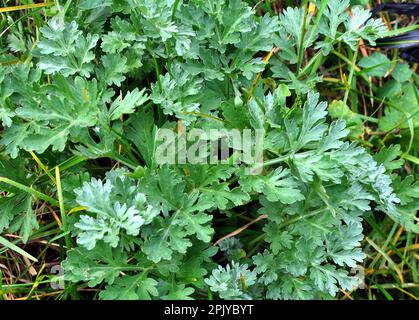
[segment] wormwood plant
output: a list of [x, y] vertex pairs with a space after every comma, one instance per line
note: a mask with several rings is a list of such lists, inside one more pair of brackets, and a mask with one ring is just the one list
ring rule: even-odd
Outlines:
[[[63, 262], [66, 283], [83, 283], [98, 290], [101, 299], [203, 299], [213, 296], [225, 299], [306, 299], [334, 297], [339, 289], [350, 290], [358, 285], [358, 279], [352, 271], [365, 257], [360, 245], [363, 238], [363, 218], [365, 214], [387, 215], [408, 230], [418, 232], [416, 216], [418, 184], [413, 177], [401, 178], [397, 173], [403, 162], [399, 145], [385, 147], [377, 154], [353, 141], [353, 123], [346, 99], [330, 105], [315, 91], [321, 79], [318, 69], [335, 47], [344, 43], [357, 50], [360, 40], [371, 45], [388, 32], [381, 19], [372, 19], [368, 11], [359, 7], [352, 8], [352, 17], [347, 12], [349, 0], [316, 1], [317, 15], [311, 7], [287, 8], [279, 16], [267, 13], [259, 17], [253, 8], [241, 0], [148, 1], [144, 0], [92, 1], [79, 1], [78, 6], [52, 9], [48, 21], [35, 36], [38, 40], [32, 48], [24, 34], [14, 31], [7, 38], [11, 59], [18, 56], [18, 61], [0, 67], [0, 118], [2, 122], [0, 184], [4, 196], [0, 200], [0, 230], [18, 233], [25, 243], [40, 226], [33, 208], [43, 203], [59, 209], [62, 222], [60, 238], [65, 238], [66, 252]], [[249, 163], [232, 161], [238, 146], [230, 144], [231, 161], [213, 164], [160, 164], [156, 156], [158, 131], [162, 128], [178, 131], [179, 127], [206, 129], [264, 129], [263, 165], [260, 174], [248, 174]], [[28, 153], [41, 165], [42, 173], [26, 172], [30, 165]], [[41, 155], [53, 165], [59, 163], [55, 177], [36, 155]], [[304, 56], [308, 50], [315, 50], [308, 62]], [[102, 169], [89, 167], [89, 163], [102, 164]]]

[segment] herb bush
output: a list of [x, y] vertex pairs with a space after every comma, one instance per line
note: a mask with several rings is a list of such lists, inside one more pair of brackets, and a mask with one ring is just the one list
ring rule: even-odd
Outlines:
[[[406, 112], [414, 115], [418, 92], [408, 65], [398, 62], [390, 85], [381, 87], [378, 96], [394, 98], [377, 125], [374, 117], [354, 112], [353, 79], [358, 76], [371, 84], [371, 77], [383, 77], [388, 71], [389, 58], [378, 51], [357, 61], [360, 46], [374, 46], [376, 40], [390, 34], [383, 21], [360, 6], [351, 7], [348, 0], [319, 1], [298, 7], [286, 7], [279, 13], [239, 0], [148, 1], [144, 0], [85, 1], [45, 9], [47, 18], [33, 33], [22, 31], [22, 22], [15, 21], [2, 40], [4, 53], [0, 70], [0, 119], [2, 124], [0, 164], [0, 225], [2, 245], [33, 260], [32, 254], [46, 257], [42, 248], [34, 247], [30, 240], [45, 238], [60, 245], [65, 284], [64, 296], [111, 299], [331, 299], [341, 291], [351, 291], [360, 285], [354, 270], [367, 258], [363, 246], [365, 220], [389, 218], [408, 232], [417, 233], [418, 183], [412, 170], [405, 170], [404, 159], [415, 162], [417, 158], [408, 152], [415, 146], [414, 133], [417, 118], [403, 118]], [[182, 129], [227, 130], [263, 129], [263, 164], [258, 174], [249, 174], [251, 163], [233, 161], [235, 152], [241, 150], [230, 143], [229, 161], [207, 164], [178, 163], [161, 165], [156, 159], [158, 131], [163, 128], [178, 132]], [[325, 68], [332, 69], [340, 61], [349, 62], [348, 80], [339, 95], [327, 95]], [[367, 129], [367, 120], [389, 132], [397, 125], [400, 131], [378, 148], [360, 138]], [[5, 235], [18, 234], [18, 242], [10, 242]], [[83, 291], [87, 288], [96, 288], [94, 296]], [[27, 243], [25, 252], [14, 244]], [[350, 55], [339, 54], [343, 45]], [[411, 142], [405, 147], [405, 136]]]

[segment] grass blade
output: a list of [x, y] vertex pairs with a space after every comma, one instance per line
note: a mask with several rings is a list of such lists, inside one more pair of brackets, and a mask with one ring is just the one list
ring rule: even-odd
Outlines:
[[58, 201], [55, 199], [40, 192], [36, 190], [31, 187], [26, 186], [10, 179], [4, 177], [0, 177], [0, 182], [6, 183], [19, 189], [23, 191], [31, 194], [35, 197], [43, 200], [51, 204], [52, 205], [58, 205]]
[[38, 262], [38, 260], [34, 257], [19, 247], [14, 244], [3, 237], [0, 236], [0, 244], [12, 250], [34, 262]]
[[377, 244], [367, 237], [365, 237], [365, 240], [378, 252], [384, 257], [389, 264], [395, 271], [397, 274], [402, 284], [404, 282], [404, 278], [402, 273], [395, 262], [380, 248]]
[[54, 5], [56, 3], [51, 2], [49, 3], [44, 3], [28, 4], [24, 5], [12, 6], [1, 8], [0, 9], [0, 13], [10, 12], [14, 11], [25, 10], [29, 9], [40, 8]]

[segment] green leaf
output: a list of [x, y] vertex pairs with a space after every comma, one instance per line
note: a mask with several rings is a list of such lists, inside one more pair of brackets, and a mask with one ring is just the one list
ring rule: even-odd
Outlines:
[[32, 189], [25, 186], [33, 183], [30, 176], [27, 175], [24, 159], [18, 159], [0, 158], [0, 177], [2, 182], [0, 182], [0, 190], [5, 194], [0, 199], [0, 233], [7, 231], [11, 233], [18, 231], [23, 243], [27, 242], [34, 231], [39, 227], [36, 215], [32, 207], [33, 195], [39, 195]]
[[297, 201], [301, 201], [305, 198], [298, 189], [298, 184], [290, 175], [290, 171], [287, 169], [283, 169], [279, 167], [266, 176], [252, 175], [246, 175], [244, 172], [240, 177], [239, 183], [244, 192], [251, 192], [253, 191], [264, 194], [268, 200], [274, 202], [279, 201], [285, 204], [291, 204]]
[[263, 51], [268, 52], [272, 49], [273, 45], [273, 39], [276, 32], [280, 30], [278, 18], [275, 16], [271, 17], [267, 15], [261, 17], [260, 21], [254, 23], [250, 32], [246, 32], [242, 34], [242, 41], [238, 44], [238, 48], [255, 52]]
[[413, 72], [409, 67], [409, 65], [405, 63], [398, 63], [391, 73], [391, 76], [396, 80], [401, 83], [409, 80], [413, 73]]
[[99, 39], [98, 35], [87, 34], [86, 38], [78, 28], [77, 22], [73, 21], [69, 24], [65, 23], [61, 18], [55, 17], [48, 22], [48, 25], [42, 27], [40, 30], [44, 38], [38, 44], [38, 49], [40, 57], [38, 67], [43, 70], [48, 74], [59, 73], [65, 76], [73, 75], [77, 73], [88, 78], [93, 70], [93, 66], [92, 62], [95, 56], [91, 51], [96, 45]]
[[[347, 30], [342, 36], [343, 40], [351, 46], [352, 50], [356, 50], [357, 44], [360, 38], [364, 39], [368, 41], [370, 45], [375, 46], [375, 40], [382, 37], [386, 36], [387, 29], [384, 23], [381, 19], [377, 19], [371, 18], [371, 12], [368, 10], [358, 6], [352, 7], [352, 14], [345, 23], [345, 26]], [[377, 53], [376, 51], [373, 55]]]
[[340, 266], [344, 266], [355, 267], [357, 262], [362, 262], [366, 256], [361, 250], [360, 246], [360, 242], [363, 238], [362, 229], [362, 225], [360, 224], [351, 223], [347, 226], [339, 226], [339, 232], [331, 233], [326, 239], [326, 244], [327, 254], [336, 264]]
[[187, 287], [186, 288], [184, 284], [176, 284], [175, 287], [170, 289], [169, 293], [163, 296], [162, 297], [163, 300], [194, 300], [191, 296], [195, 291], [196, 290], [190, 287]]
[[[118, 246], [121, 237], [137, 236], [140, 231], [140, 227], [144, 224], [150, 223], [158, 213], [152, 206], [146, 203], [146, 198], [144, 194], [138, 193], [134, 194], [135, 186], [132, 180], [123, 176], [121, 171], [108, 173], [106, 182], [92, 178], [90, 183], [84, 183], [83, 187], [75, 190], [77, 196], [76, 200], [78, 204], [86, 208], [87, 211], [96, 214], [95, 216], [81, 215], [79, 221], [73, 225], [79, 230], [78, 235], [77, 243], [90, 250], [94, 249], [98, 241], [102, 240], [114, 248]], [[132, 196], [133, 198], [122, 204], [118, 200], [119, 193], [125, 197]], [[131, 189], [128, 193], [124, 192], [124, 188]]]
[[358, 65], [363, 68], [364, 68], [362, 72], [369, 76], [383, 77], [390, 69], [391, 67], [391, 62], [384, 54], [377, 52], [372, 53], [370, 56], [364, 57], [359, 61]]
[[39, 227], [36, 215], [32, 208], [32, 200], [31, 196], [27, 196], [21, 201], [21, 206], [14, 208], [14, 218], [8, 229], [11, 233], [19, 231], [19, 235], [22, 239], [23, 243], [25, 243], [28, 241], [34, 230], [38, 229]]
[[107, 285], [105, 289], [100, 292], [100, 298], [104, 300], [151, 300], [151, 296], [157, 296], [158, 292], [156, 287], [157, 285], [157, 281], [151, 278], [147, 278], [144, 274], [133, 276], [123, 276], [118, 278], [114, 281], [112, 285]]
[[164, 114], [171, 115], [175, 115], [177, 118], [185, 120], [185, 125], [196, 118], [195, 113], [199, 113], [200, 104], [197, 100], [197, 97], [200, 92], [201, 88], [202, 79], [192, 76], [187, 72], [183, 70], [179, 64], [177, 64], [172, 68], [171, 72], [164, 75], [160, 75], [160, 81], [154, 84], [152, 88], [151, 100], [156, 104], [160, 105]]
[[[309, 143], [320, 140], [324, 133], [327, 127], [324, 123], [324, 119], [327, 114], [326, 109], [328, 105], [324, 102], [318, 102], [319, 98], [319, 94], [311, 92], [308, 95], [307, 100], [303, 108], [302, 123], [301, 129], [296, 142], [296, 150], [300, 149]], [[286, 121], [287, 131], [291, 131], [292, 123]]]
[[154, 122], [153, 116], [151, 112], [146, 112], [143, 110], [138, 110], [130, 119], [131, 123], [126, 129], [125, 137], [132, 141], [141, 155], [146, 164], [150, 168], [154, 168], [155, 157], [156, 141], [157, 127]]
[[109, 54], [102, 56], [101, 60], [103, 67], [103, 71], [102, 69], [104, 81], [109, 85], [114, 84], [119, 87], [121, 86], [121, 82], [125, 80], [126, 78], [124, 74], [128, 72], [127, 62], [127, 58], [118, 54]]
[[[364, 218], [374, 214], [381, 221], [385, 214], [407, 231], [400, 239], [408, 247], [418, 229], [418, 184], [414, 173], [417, 162], [415, 131], [419, 124], [417, 78], [407, 63], [390, 60], [388, 52], [373, 50], [371, 55], [360, 58], [359, 68], [354, 68], [360, 43], [374, 47], [376, 39], [417, 28], [413, 25], [388, 32], [382, 20], [371, 17], [372, 13], [348, 0], [323, 0], [295, 7], [284, 6], [276, 16], [273, 2], [203, 0], [189, 1], [167, 0], [91, 1], [68, 1], [58, 10], [47, 10], [47, 22], [35, 11], [29, 13], [34, 23], [33, 33], [22, 17], [6, 14], [7, 33], [0, 49], [0, 122], [1, 126], [0, 185], [0, 232], [19, 236], [17, 242], [28, 242], [33, 236], [51, 243], [67, 238], [66, 252], [62, 251], [64, 277], [70, 298], [97, 297], [101, 299], [202, 299], [207, 292], [209, 299], [332, 299], [340, 289], [352, 290], [358, 281], [348, 273], [366, 258], [363, 230]], [[178, 164], [162, 165], [158, 158], [161, 151], [157, 134], [166, 130], [181, 134], [184, 130], [202, 129], [211, 136], [205, 147], [215, 146], [229, 129], [242, 134], [240, 146], [235, 138], [227, 139], [228, 155], [223, 152], [220, 163], [183, 163], [183, 142], [173, 144]], [[339, 67], [335, 56], [342, 60], [342, 73], [352, 68], [355, 76], [366, 80], [372, 91], [362, 100], [363, 91], [351, 93], [351, 105], [339, 101], [325, 102], [337, 98]], [[251, 148], [260, 147], [263, 165], [252, 171], [253, 153], [244, 134], [255, 129], [264, 142], [251, 139]], [[41, 212], [45, 202], [52, 211], [58, 207], [67, 212], [60, 233], [52, 216]], [[10, 249], [28, 258], [35, 258], [2, 236], [3, 253]], [[47, 175], [52, 165], [61, 170], [62, 185]], [[403, 259], [405, 267], [412, 267], [408, 259]], [[185, 143], [197, 147], [196, 140]], [[58, 189], [59, 202], [53, 198]], [[377, 77], [371, 84], [367, 77]]]
[[239, 0], [233, 0], [228, 3], [228, 7], [224, 8], [224, 13], [221, 18], [221, 23], [223, 27], [220, 31], [219, 37], [216, 40], [219, 45], [232, 44], [238, 43], [240, 41], [239, 34], [248, 32], [250, 29], [248, 23], [248, 19], [253, 13], [249, 6], [245, 5]]
[[345, 9], [349, 6], [349, 0], [338, 0], [336, 1], [328, 1], [327, 6], [324, 11], [323, 16], [319, 24], [319, 31], [323, 34], [327, 36], [332, 39], [336, 39], [337, 37], [338, 27], [342, 24], [348, 20], [349, 16]]
[[[28, 151], [35, 151], [42, 154], [48, 147], [52, 146], [52, 150], [63, 151], [67, 141], [72, 133], [74, 128], [82, 128], [96, 125], [101, 100], [98, 95], [96, 79], [90, 82], [81, 77], [77, 77], [73, 79], [66, 79], [59, 75], [54, 82], [55, 89], [47, 97], [39, 93], [39, 99], [43, 102], [40, 106], [34, 103], [22, 104], [22, 106], [16, 109], [17, 116], [29, 122], [29, 126], [20, 125], [28, 131], [26, 133], [18, 132], [19, 140], [13, 142]], [[6, 144], [11, 142], [5, 140]], [[25, 137], [20, 138], [20, 134]]]
[[64, 275], [64, 279], [73, 282], [86, 281], [91, 288], [103, 282], [111, 284], [117, 279], [122, 271], [131, 270], [141, 270], [142, 268], [134, 266], [131, 269], [127, 262], [127, 255], [120, 250], [114, 249], [103, 243], [98, 243], [94, 250], [88, 250], [82, 247], [77, 247], [72, 249], [67, 252], [67, 258], [62, 263], [65, 272]]
[[204, 78], [207, 80], [212, 80], [216, 79], [220, 80], [220, 81], [224, 79], [224, 73], [220, 71], [222, 64], [219, 58], [214, 51], [208, 50], [202, 48], [199, 52], [200, 61], [196, 60], [189, 60], [185, 63], [184, 67], [186, 71], [193, 75], [203, 74]]
[[[385, 147], [381, 148], [379, 152], [374, 155], [374, 159], [380, 164], [383, 164], [386, 169], [386, 170], [390, 171], [398, 169], [404, 164], [404, 160], [402, 159], [400, 157], [402, 153], [399, 145], [391, 145], [389, 148]], [[396, 160], [396, 158], [399, 158], [399, 159]]]
[[249, 195], [245, 192], [244, 192], [239, 188], [230, 189], [227, 183], [220, 183], [222, 184], [217, 184], [209, 187], [200, 189], [202, 193], [202, 201], [210, 203], [215, 207], [221, 210], [226, 210], [228, 206], [231, 202], [236, 206], [241, 205], [250, 200]]
[[357, 137], [364, 132], [364, 125], [362, 120], [359, 115], [353, 112], [347, 105], [343, 103], [343, 101], [338, 100], [334, 100], [329, 104], [328, 111], [329, 115], [334, 119], [342, 119], [346, 121], [346, 126], [350, 131], [349, 136], [353, 138]]
[[268, 223], [262, 230], [267, 234], [266, 241], [270, 243], [270, 247], [272, 251], [275, 255], [279, 253], [282, 248], [291, 248], [292, 242], [293, 244], [293, 239], [291, 235], [286, 231], [282, 231], [280, 230], [278, 225], [274, 223]]
[[242, 265], [238, 263], [233, 262], [231, 265], [229, 264], [224, 268], [220, 266], [216, 269], [213, 270], [212, 275], [204, 281], [210, 286], [212, 292], [217, 292], [222, 299], [246, 299], [247, 296], [243, 289], [250, 287], [255, 283], [256, 279], [256, 274], [254, 271], [250, 271], [247, 264]]
[[140, 91], [136, 88], [132, 92], [128, 92], [123, 99], [121, 95], [111, 104], [109, 112], [111, 120], [115, 120], [119, 118], [124, 114], [134, 113], [136, 107], [143, 105], [149, 98], [145, 92], [145, 88]]
[[187, 248], [191, 246], [192, 244], [188, 238], [186, 238], [186, 233], [183, 229], [171, 224], [167, 225], [162, 223], [161, 228], [158, 229], [157, 233], [149, 237], [144, 243], [142, 247], [142, 251], [147, 255], [148, 259], [156, 263], [160, 262], [162, 260], [170, 260], [174, 251], [182, 254], [186, 253]]
[[347, 272], [341, 269], [336, 269], [336, 267], [332, 265], [325, 265], [323, 266], [318, 266], [310, 268], [310, 277], [318, 287], [322, 291], [328, 292], [331, 296], [335, 296], [338, 291], [338, 285], [344, 290], [352, 290], [355, 285], [357, 280], [353, 277], [348, 277]]

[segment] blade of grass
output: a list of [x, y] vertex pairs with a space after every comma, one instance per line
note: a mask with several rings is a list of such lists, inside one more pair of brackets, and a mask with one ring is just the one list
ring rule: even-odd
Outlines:
[[86, 158], [85, 158], [81, 156], [72, 156], [72, 157], [66, 160], [59, 165], [60, 170], [63, 171], [68, 169], [82, 162], [86, 161]]
[[396, 29], [395, 30], [391, 30], [384, 33], [383, 37], [390, 37], [398, 35], [406, 32], [413, 31], [417, 29], [419, 29], [419, 24], [415, 25], [413, 25]]
[[345, 91], [343, 102], [345, 104], [347, 104], [347, 100], [352, 86], [352, 81], [355, 69], [357, 58], [359, 50], [359, 42], [356, 47], [356, 48], [350, 68], [349, 72], [348, 81], [349, 86]]
[[303, 0], [303, 4], [301, 5], [305, 8], [304, 9], [303, 23], [301, 27], [300, 42], [298, 46], [297, 66], [297, 69], [296, 69], [299, 74], [301, 66], [302, 65], [303, 55], [304, 47], [303, 49], [304, 43], [304, 39], [306, 32], [306, 26], [308, 11], [309, 7], [308, 6], [308, 0]]
[[[384, 283], [386, 284], [381, 284], [381, 287], [387, 289], [396, 289], [400, 288], [400, 287], [405, 289], [408, 288], [418, 288], [419, 286], [419, 284], [417, 283], [405, 283], [401, 285], [400, 284], [388, 283]], [[373, 285], [369, 287], [372, 288], [376, 289], [378, 287], [375, 285]]]
[[[383, 230], [381, 228], [374, 220], [373, 216], [369, 215], [365, 215], [365, 219], [378, 235], [384, 240], [388, 237], [387, 236]], [[406, 260], [404, 259], [403, 255], [398, 248], [391, 243], [389, 243], [388, 246], [402, 261], [408, 265], [411, 270], [415, 270], [416, 268]], [[367, 252], [367, 247], [366, 250]]]
[[[60, 209], [62, 225], [62, 229], [65, 236], [64, 237], [66, 246], [66, 250], [69, 251], [72, 247], [71, 239], [71, 235], [68, 231], [67, 219], [62, 192], [62, 188], [60, 174], [59, 166], [55, 166], [55, 177], [57, 182], [56, 187], [57, 185], [57, 193], [59, 201], [59, 205]], [[77, 299], [78, 293], [77, 295], [77, 290], [75, 285], [71, 285], [68, 289], [72, 298], [73, 299]]]
[[34, 291], [36, 290], [39, 285], [39, 283], [46, 277], [43, 275], [41, 275], [45, 267], [45, 263], [43, 263], [36, 277], [33, 285], [28, 294], [26, 298], [26, 300], [30, 300]]
[[53, 182], [55, 185], [56, 183], [55, 178], [53, 176], [47, 168], [37, 156], [33, 151], [29, 151], [32, 157], [39, 166], [50, 178]]
[[316, 15], [316, 19], [313, 27], [311, 30], [310, 36], [309, 37], [307, 43], [310, 43], [313, 36], [318, 27], [320, 21], [323, 15], [324, 11], [327, 6], [328, 0], [322, 0], [320, 6]]
[[32, 188], [19, 183], [12, 180], [4, 177], [0, 177], [0, 182], [6, 183], [32, 195], [37, 198], [41, 199], [51, 204], [52, 205], [58, 205], [58, 201], [57, 200], [38, 191]]
[[365, 240], [378, 252], [386, 259], [390, 266], [394, 269], [397, 274], [402, 284], [404, 282], [404, 278], [402, 273], [395, 262], [380, 248], [377, 244], [367, 237], [365, 237]]
[[23, 20], [28, 17], [34, 15], [39, 11], [43, 9], [41, 8], [37, 8], [22, 16], [17, 19], [6, 28], [0, 33], [0, 38], [14, 25], [18, 23], [19, 21]]
[[69, 215], [76, 212], [85, 211], [87, 208], [83, 206], [78, 206], [73, 208], [68, 212], [68, 216]]
[[[60, 175], [60, 171], [58, 166], [56, 166], [55, 169], [55, 173], [57, 185], [57, 192], [58, 198], [61, 217], [62, 225], [63, 232], [66, 233], [68, 229], [67, 222], [66, 212], [64, 206], [64, 202], [62, 192], [62, 188]], [[70, 234], [66, 234], [65, 239], [66, 247], [67, 251], [71, 249], [71, 239]]]
[[[393, 236], [396, 231], [398, 226], [397, 224], [393, 224], [392, 230], [390, 232], [387, 238], [381, 248], [383, 250], [381, 251], [386, 251], [388, 245], [393, 237]], [[378, 253], [370, 264], [369, 267], [370, 268], [374, 268], [374, 267], [379, 260], [381, 255]]]
[[[262, 74], [262, 72], [259, 72], [256, 76], [247, 94], [247, 96], [246, 101], [248, 102], [251, 98], [253, 95], [255, 89], [260, 78]], [[263, 59], [263, 61], [265, 65], [266, 66], [274, 53], [278, 51], [279, 49], [275, 47], [273, 47], [269, 53]]]
[[[407, 231], [406, 236], [405, 250], [401, 250], [403, 251], [403, 258], [404, 258], [402, 262], [401, 263], [401, 269], [403, 272], [404, 265], [404, 261], [408, 260], [407, 259], [407, 255], [409, 251], [408, 247], [409, 248], [412, 244], [412, 240], [413, 236], [412, 237], [412, 232], [408, 232]], [[417, 273], [417, 268], [416, 270], [412, 270], [412, 272]]]
[[275, 14], [273, 10], [272, 11], [271, 2], [270, 0], [265, 0], [265, 8], [266, 10], [271, 16]]
[[6, 239], [4, 237], [0, 236], [0, 244], [6, 247], [31, 260], [35, 262], [38, 262], [38, 260], [34, 257], [22, 249]]
[[377, 283], [373, 281], [375, 284], [376, 285], [369, 287], [371, 288], [380, 290], [387, 299], [388, 300], [394, 300], [394, 299], [391, 295], [387, 290]]
[[412, 155], [405, 153], [404, 153], [400, 156], [403, 158], [418, 165], [419, 165], [419, 158], [416, 157]]
[[22, 5], [5, 7], [4, 8], [0, 8], [0, 13], [10, 12], [15, 11], [31, 9], [37, 8], [41, 8], [54, 5], [56, 3], [50, 2], [48, 3], [39, 3]]
[[177, 8], [178, 10], [178, 6], [180, 2], [180, 0], [175, 0], [175, 1], [173, 5], [171, 20], [173, 21], [175, 19]]
[[[23, 283], [6, 285], [2, 285], [0, 289], [4, 292], [8, 293], [9, 292], [13, 289], [13, 290], [33, 286], [34, 282], [30, 282], [26, 283]], [[54, 280], [52, 279], [49, 279], [41, 281], [37, 284], [47, 284]]]
[[417, 300], [419, 300], [414, 295], [406, 290], [403, 289], [399, 287], [396, 289], [406, 294], [412, 298], [412, 299]]

